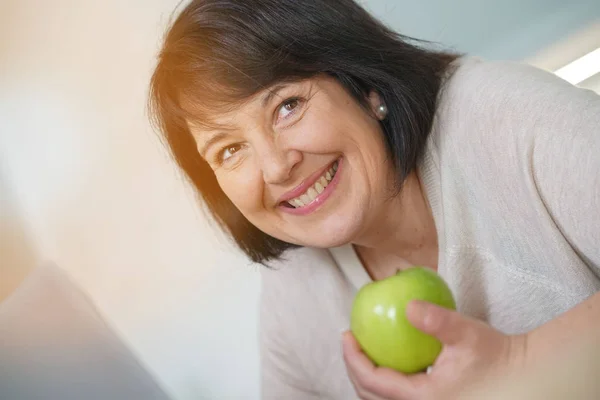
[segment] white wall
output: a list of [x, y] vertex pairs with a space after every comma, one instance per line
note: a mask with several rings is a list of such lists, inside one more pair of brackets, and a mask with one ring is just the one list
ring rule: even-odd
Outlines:
[[[40, 257], [55, 261], [86, 289], [111, 324], [176, 399], [257, 399], [256, 305], [259, 288], [257, 271], [205, 222], [190, 191], [178, 175], [148, 124], [144, 111], [146, 88], [159, 36], [176, 0], [52, 0], [4, 0], [0, 6], [0, 115], [0, 140], [1, 194], [11, 192], [10, 201], [1, 199], [3, 227], [12, 226], [0, 241], [12, 240], [13, 264], [33, 265]], [[566, 2], [543, 0], [491, 2], [469, 1], [464, 2], [372, 0], [368, 5], [403, 32], [456, 45], [459, 49], [515, 58], [537, 51], [547, 39], [548, 21], [553, 23], [552, 37], [590, 19], [591, 2], [583, 1], [562, 19], [560, 13]]]
[[256, 305], [259, 284], [256, 270], [210, 231], [195, 203], [148, 126], [144, 107], [148, 79], [160, 27], [177, 1], [140, 1], [20, 0], [2, 6], [0, 24], [10, 40], [3, 43], [0, 85], [0, 158], [5, 166], [6, 185], [12, 187], [24, 220], [30, 225], [32, 237], [44, 259], [52, 260], [67, 271], [86, 289], [109, 321], [173, 396], [180, 399], [253, 399], [257, 394]]
[[0, 302], [12, 293], [26, 276], [36, 265], [40, 261], [39, 254], [34, 243], [31, 233], [24, 218], [10, 189], [0, 164]]

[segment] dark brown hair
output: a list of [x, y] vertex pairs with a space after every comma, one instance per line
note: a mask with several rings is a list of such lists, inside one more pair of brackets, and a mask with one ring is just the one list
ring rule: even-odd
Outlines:
[[150, 85], [149, 105], [154, 122], [162, 133], [179, 167], [184, 171], [215, 219], [252, 261], [262, 263], [278, 258], [286, 249], [295, 246], [265, 234], [247, 220], [222, 191], [212, 170], [199, 154], [187, 124], [191, 118], [196, 123], [210, 125], [210, 112], [222, 108], [234, 109], [240, 102], [278, 82], [309, 78], [319, 74], [327, 74], [335, 78], [366, 110], [368, 92], [376, 90], [390, 110], [382, 126], [387, 147], [398, 176], [398, 190], [406, 177], [416, 166], [431, 128], [443, 75], [457, 55], [424, 48], [423, 43], [399, 34], [378, 21], [353, 0], [195, 0], [185, 7], [172, 24], [167, 32]]

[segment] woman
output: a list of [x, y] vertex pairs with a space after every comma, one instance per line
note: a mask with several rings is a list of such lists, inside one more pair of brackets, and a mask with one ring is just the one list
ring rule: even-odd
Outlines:
[[[151, 104], [154, 115], [177, 161], [218, 223], [254, 262], [264, 263], [261, 314], [261, 359], [263, 399], [439, 399], [453, 387], [462, 387], [484, 374], [535, 368], [540, 355], [572, 338], [600, 331], [600, 204], [600, 97], [574, 87], [548, 73], [514, 63], [490, 62], [425, 48], [383, 26], [352, 0], [200, 0], [191, 2], [176, 19], [165, 37], [151, 85]], [[434, 268], [449, 283], [457, 299], [458, 313], [414, 302], [407, 313], [413, 324], [443, 341], [444, 350], [429, 373], [406, 376], [373, 365], [361, 352], [350, 332], [344, 333], [342, 352], [339, 333], [348, 329], [352, 298], [360, 286], [416, 264]]]

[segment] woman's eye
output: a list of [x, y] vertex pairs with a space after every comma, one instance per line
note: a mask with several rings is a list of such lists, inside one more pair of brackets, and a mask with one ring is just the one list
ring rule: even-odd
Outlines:
[[287, 118], [296, 111], [300, 104], [300, 100], [297, 98], [290, 98], [280, 105], [278, 113], [278, 118], [283, 119]]
[[219, 156], [218, 156], [220, 164], [221, 163], [227, 161], [227, 159], [231, 158], [233, 155], [241, 149], [241, 145], [237, 144], [233, 144], [235, 145], [230, 145], [224, 148], [219, 152]]

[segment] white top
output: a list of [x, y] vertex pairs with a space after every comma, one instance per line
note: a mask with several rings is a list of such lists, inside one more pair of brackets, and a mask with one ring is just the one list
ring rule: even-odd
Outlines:
[[[431, 206], [438, 233], [439, 253], [438, 271], [451, 287], [460, 312], [484, 320], [505, 333], [527, 332], [579, 303], [600, 289], [600, 96], [590, 91], [576, 88], [549, 73], [522, 64], [466, 59], [449, 79], [442, 94], [432, 133], [418, 171]], [[341, 351], [341, 332], [349, 327], [349, 315], [356, 290], [370, 280], [352, 247], [348, 246], [329, 250], [304, 248], [288, 252], [275, 270], [263, 269], [263, 287], [261, 303], [261, 358], [263, 399], [332, 399], [347, 400], [357, 398], [346, 373]]]

